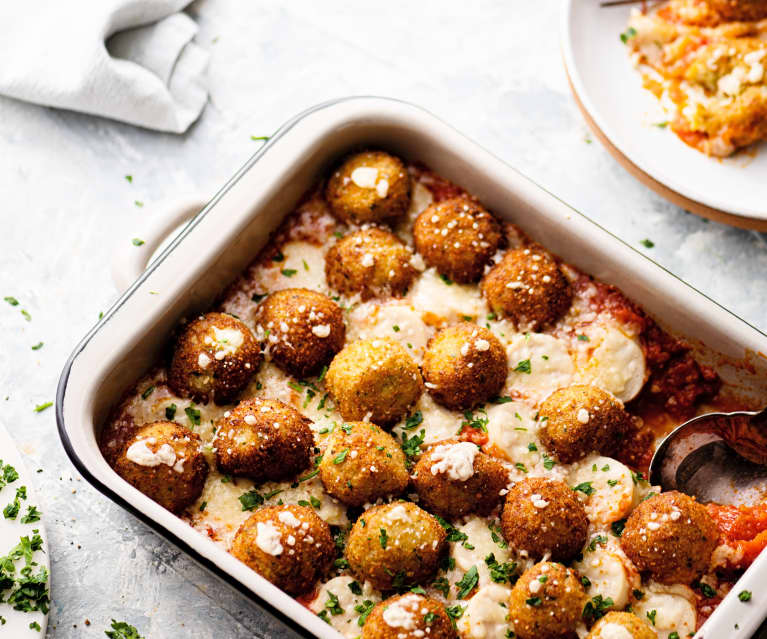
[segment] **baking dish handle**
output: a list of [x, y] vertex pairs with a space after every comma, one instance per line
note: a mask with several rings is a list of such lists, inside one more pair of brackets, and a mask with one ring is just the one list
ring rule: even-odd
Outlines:
[[122, 239], [114, 252], [111, 271], [113, 281], [120, 292], [125, 291], [144, 271], [160, 247], [170, 242], [180, 231], [180, 227], [200, 211], [209, 200], [197, 195], [185, 198], [169, 200], [158, 205], [156, 210], [130, 240]]

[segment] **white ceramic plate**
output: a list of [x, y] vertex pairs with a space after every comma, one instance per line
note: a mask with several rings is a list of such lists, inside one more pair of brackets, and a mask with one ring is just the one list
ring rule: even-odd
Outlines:
[[[42, 520], [25, 524], [21, 523], [21, 518], [26, 514], [28, 506], [33, 505], [41, 509], [35, 488], [34, 475], [25, 467], [12, 439], [0, 423], [0, 455], [3, 465], [9, 464], [16, 470], [19, 476], [15, 481], [4, 486], [0, 491], [0, 512], [13, 500], [19, 487], [26, 486], [27, 492], [27, 500], [20, 500], [21, 508], [15, 520], [7, 519], [0, 514], [0, 556], [5, 556], [18, 544], [21, 536], [33, 537], [33, 530], [37, 529], [43, 540], [42, 550], [34, 552], [33, 559], [38, 565], [33, 568], [33, 574], [37, 574], [42, 566], [49, 574], [48, 585], [50, 589], [50, 572], [48, 540]], [[16, 639], [38, 638], [45, 637], [48, 615], [41, 612], [23, 612], [14, 610], [8, 603], [0, 603], [0, 614], [5, 620], [5, 624], [0, 625], [0, 636]], [[24, 566], [24, 558], [16, 561], [16, 575]], [[40, 627], [39, 631], [29, 626], [36, 621]], [[2, 593], [6, 599], [9, 591]]]
[[758, 220], [767, 220], [767, 143], [758, 144], [756, 156], [751, 153], [722, 160], [708, 157], [686, 145], [669, 130], [654, 125], [667, 119], [654, 96], [642, 88], [640, 75], [629, 61], [628, 53], [619, 36], [625, 29], [632, 6], [600, 7], [598, 0], [566, 0], [562, 26], [563, 52], [568, 73], [575, 92], [587, 112], [612, 144], [635, 165], [654, 179], [685, 197], [718, 210]]

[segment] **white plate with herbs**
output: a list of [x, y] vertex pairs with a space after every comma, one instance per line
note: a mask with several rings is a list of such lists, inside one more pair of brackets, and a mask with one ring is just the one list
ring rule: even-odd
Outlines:
[[0, 539], [0, 623], [0, 637], [19, 639], [45, 636], [49, 605], [50, 570], [48, 544], [32, 475], [22, 462], [22, 458], [9, 434], [0, 423]]

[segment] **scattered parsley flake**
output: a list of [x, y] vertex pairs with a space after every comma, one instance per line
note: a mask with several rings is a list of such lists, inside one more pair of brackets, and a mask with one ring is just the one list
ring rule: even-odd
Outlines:
[[18, 306], [19, 304], [18, 300], [15, 297], [11, 296], [7, 296], [3, 298], [6, 302], [12, 306]]
[[174, 420], [177, 409], [176, 403], [171, 403], [170, 405], [166, 406], [165, 411], [165, 415], [167, 420], [172, 421]]
[[281, 274], [286, 277], [290, 277], [294, 276], [297, 272], [297, 270], [295, 269], [281, 269]]
[[192, 426], [199, 426], [201, 422], [200, 421], [201, 415], [200, 411], [192, 406], [190, 406], [183, 409]]
[[577, 492], [581, 492], [586, 495], [589, 496], [595, 493], [597, 491], [593, 487], [591, 481], [587, 481], [579, 484], [573, 487], [572, 490]]
[[250, 138], [253, 141], [267, 141], [269, 140], [271, 136], [257, 136], [251, 135]]
[[144, 244], [145, 244], [144, 240], [143, 240], [139, 238], [134, 238], [133, 237], [132, 242], [133, 245], [138, 247], [143, 245]]
[[626, 31], [620, 34], [620, 39], [622, 43], [627, 44], [628, 40], [636, 36], [638, 31], [633, 27], [629, 27]]
[[403, 427], [406, 430], [411, 430], [415, 428], [423, 422], [423, 416], [420, 410], [412, 414], [413, 415], [408, 416]]
[[144, 203], [141, 201], [135, 200], [134, 202], [135, 206], [139, 207], [140, 208], [144, 206]]
[[39, 342], [39, 343], [31, 347], [31, 349], [36, 351], [41, 349], [42, 348], [44, 344], [43, 342]]
[[125, 180], [132, 184], [133, 181], [133, 176], [129, 174], [127, 175], [125, 175]]
[[31, 321], [31, 319], [32, 319], [30, 314], [27, 310], [23, 309], [22, 308], [20, 312], [26, 321]]
[[38, 413], [42, 412], [53, 405], [53, 402], [49, 401], [35, 406], [34, 411], [34, 412]]
[[336, 464], [341, 464], [346, 458], [349, 452], [349, 448], [346, 448], [343, 450], [337, 455], [333, 458], [333, 463]]
[[138, 632], [135, 627], [125, 622], [118, 622], [112, 619], [111, 630], [105, 631], [105, 635], [111, 639], [145, 639]]
[[440, 277], [446, 285], [450, 286], [453, 285], [453, 281], [446, 275], [440, 273]]
[[590, 341], [590, 339], [587, 335], [583, 334], [579, 334], [578, 333], [577, 338], [579, 341], [586, 341], [586, 342]]
[[657, 612], [658, 611], [654, 609], [652, 610], [647, 612], [646, 615], [647, 617], [650, 621], [653, 626], [655, 626]]
[[752, 596], [752, 592], [748, 590], [744, 590], [738, 593], [738, 599], [742, 602], [747, 602], [751, 600]]
[[142, 393], [141, 395], [142, 399], [146, 399], [152, 394], [155, 389], [155, 385], [151, 385], [145, 389]]
[[531, 362], [529, 358], [519, 362], [513, 370], [514, 372], [518, 372], [527, 374], [531, 374]]
[[380, 528], [379, 537], [379, 542], [381, 546], [381, 548], [386, 549], [388, 541], [388, 536], [387, 532], [384, 528]]
[[477, 586], [479, 578], [478, 571], [476, 566], [472, 566], [464, 575], [459, 582], [456, 583], [457, 593], [457, 598], [463, 599]]
[[655, 246], [654, 242], [649, 239], [645, 238], [639, 242], [645, 247], [649, 249], [653, 248]]

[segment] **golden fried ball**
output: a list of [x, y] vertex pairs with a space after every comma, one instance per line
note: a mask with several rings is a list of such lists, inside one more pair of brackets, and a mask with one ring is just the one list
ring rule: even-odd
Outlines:
[[619, 637], [634, 639], [658, 639], [657, 633], [647, 623], [632, 613], [611, 611], [595, 623], [586, 639], [612, 639]]
[[526, 478], [514, 485], [507, 493], [501, 519], [501, 526], [504, 537], [515, 549], [527, 551], [531, 558], [540, 559], [548, 552], [553, 561], [569, 561], [580, 553], [587, 540], [589, 522], [584, 508], [572, 489], [564, 481], [542, 478]]
[[314, 442], [310, 427], [311, 421], [289, 405], [277, 400], [267, 399], [248, 399], [241, 402], [216, 422], [216, 434], [213, 444], [215, 448], [217, 465], [221, 473], [250, 478], [256, 482], [281, 480], [293, 477], [309, 466]]
[[351, 530], [346, 548], [346, 557], [352, 570], [359, 579], [367, 579], [376, 589], [389, 590], [396, 585], [416, 585], [428, 579], [437, 571], [440, 558], [447, 548], [446, 531], [432, 515], [410, 502], [395, 502], [373, 507], [362, 513]]
[[423, 387], [420, 371], [413, 359], [399, 343], [390, 338], [372, 338], [357, 341], [347, 345], [332, 361], [326, 375], [326, 386], [343, 418], [349, 421], [370, 421], [385, 426], [392, 424], [399, 420], [420, 397]]
[[580, 622], [584, 606], [588, 598], [580, 581], [572, 570], [559, 563], [549, 562], [541, 562], [526, 570], [514, 586], [509, 599], [509, 618], [517, 637], [521, 639], [561, 639], [574, 636], [575, 627]]
[[501, 502], [500, 491], [505, 489], [509, 481], [507, 472], [500, 461], [480, 451], [479, 447], [471, 442], [461, 442], [457, 440], [446, 440], [430, 446], [416, 464], [413, 470], [413, 485], [419, 496], [419, 504], [428, 510], [450, 520], [472, 513], [487, 515]]
[[572, 289], [555, 259], [540, 246], [535, 245], [511, 250], [486, 274], [481, 284], [481, 289], [490, 307], [497, 315], [511, 319], [520, 327], [536, 330], [556, 322], [569, 308], [572, 300]]
[[707, 3], [726, 21], [757, 21], [767, 18], [767, 4], [762, 0], [707, 0]]
[[329, 286], [343, 294], [352, 294], [359, 293], [363, 300], [373, 297], [400, 296], [406, 293], [418, 272], [411, 262], [413, 254], [402, 241], [390, 232], [370, 226], [347, 235], [330, 248], [325, 259], [325, 274]]
[[411, 181], [406, 168], [400, 159], [382, 151], [365, 151], [348, 157], [331, 176], [326, 187], [325, 196], [334, 214], [343, 222], [359, 224], [392, 220], [401, 216], [407, 211], [410, 203]]
[[540, 437], [545, 447], [563, 463], [571, 463], [584, 457], [595, 450], [608, 456], [615, 455], [623, 438], [631, 427], [631, 419], [620, 401], [607, 391], [592, 385], [573, 385], [555, 391], [544, 400], [539, 409]]
[[414, 224], [413, 233], [415, 247], [427, 265], [435, 267], [439, 273], [456, 282], [466, 284], [478, 281], [483, 273], [485, 267], [501, 245], [503, 239], [502, 228], [498, 221], [479, 204], [465, 197], [457, 197], [431, 204], [419, 215]]
[[330, 437], [319, 467], [319, 475], [325, 489], [328, 493], [346, 505], [357, 506], [374, 502], [379, 498], [402, 493], [408, 485], [409, 477], [404, 454], [400, 447], [393, 437], [372, 423], [366, 422], [352, 422], [339, 425]]
[[114, 468], [117, 473], [136, 488], [165, 508], [178, 514], [198, 499], [202, 492], [209, 472], [209, 467], [201, 450], [201, 440], [196, 434], [174, 422], [158, 421], [141, 426], [126, 443], [116, 461]]
[[690, 583], [707, 570], [711, 556], [718, 543], [719, 533], [716, 525], [704, 506], [685, 494], [672, 491], [654, 496], [641, 503], [629, 516], [620, 540], [623, 550], [640, 571], [647, 572], [656, 580], [664, 584]]
[[346, 331], [342, 311], [339, 306], [328, 297], [320, 293], [306, 289], [284, 289], [271, 294], [262, 301], [257, 308], [255, 318], [257, 334], [263, 337], [272, 361], [291, 375], [302, 378], [316, 372], [332, 358], [343, 346]]
[[231, 554], [278, 587], [295, 597], [312, 589], [319, 578], [327, 572], [335, 557], [335, 546], [329, 526], [311, 508], [293, 505], [263, 507], [257, 510], [241, 525], [234, 538], [231, 549]]
[[391, 597], [377, 604], [370, 613], [362, 629], [362, 639], [457, 639], [458, 635], [442, 603], [432, 598], [413, 593], [409, 593]]
[[441, 330], [429, 340], [422, 364], [422, 371], [428, 391], [437, 402], [453, 410], [466, 410], [497, 396], [505, 384], [508, 366], [506, 350], [498, 339], [491, 331], [472, 323], [464, 322]]
[[168, 384], [176, 394], [206, 403], [212, 398], [218, 405], [233, 402], [256, 372], [262, 359], [260, 346], [248, 327], [238, 319], [228, 314], [213, 312], [199, 317], [188, 324], [178, 337], [168, 372]]

